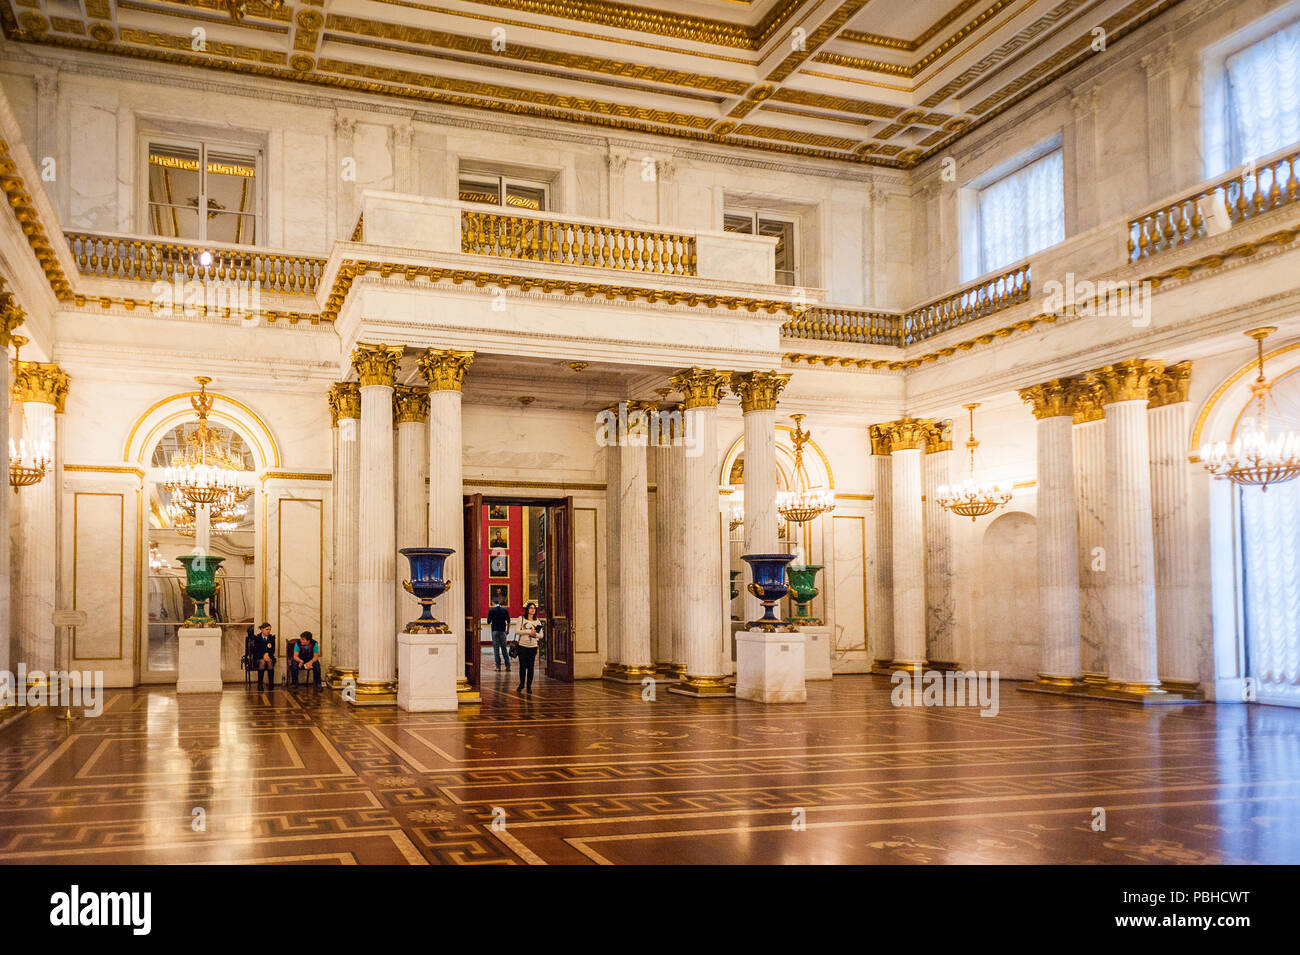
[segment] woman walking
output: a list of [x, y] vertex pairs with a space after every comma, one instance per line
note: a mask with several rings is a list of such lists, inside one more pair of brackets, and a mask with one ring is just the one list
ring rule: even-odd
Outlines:
[[520, 665], [520, 683], [517, 691], [530, 693], [533, 680], [535, 660], [543, 625], [542, 621], [537, 618], [537, 604], [530, 602], [525, 606], [516, 626], [518, 660]]

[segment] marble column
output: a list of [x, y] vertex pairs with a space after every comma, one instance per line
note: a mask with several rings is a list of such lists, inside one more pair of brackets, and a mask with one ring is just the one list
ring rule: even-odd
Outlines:
[[1056, 379], [1019, 391], [1020, 397], [1030, 404], [1037, 421], [1037, 572], [1040, 604], [1041, 668], [1037, 682], [1047, 687], [1070, 688], [1082, 685], [1078, 548], [1078, 519], [1074, 479], [1072, 407], [1068, 380]]
[[891, 489], [894, 657], [891, 668], [913, 670], [925, 668], [926, 651], [925, 539], [924, 532], [922, 463], [930, 422], [918, 419], [905, 418], [890, 424]]
[[1152, 383], [1148, 414], [1151, 447], [1153, 530], [1155, 550], [1158, 672], [1163, 688], [1180, 692], [1199, 691], [1199, 656], [1196, 636], [1202, 628], [1197, 625], [1194, 560], [1196, 545], [1193, 511], [1190, 505], [1190, 479], [1188, 453], [1191, 407], [1187, 399], [1192, 363], [1183, 362], [1170, 366]]
[[361, 397], [359, 385], [350, 382], [331, 385], [328, 398], [336, 433], [337, 451], [333, 488], [335, 521], [333, 540], [334, 570], [332, 656], [329, 678], [331, 688], [340, 689], [345, 681], [358, 679], [358, 642], [357, 637], [358, 613], [357, 592], [360, 477], [360, 440]]
[[468, 681], [466, 667], [464, 541], [463, 441], [461, 408], [462, 388], [466, 372], [474, 357], [474, 352], [430, 349], [419, 360], [418, 367], [429, 387], [429, 496], [428, 545], [454, 549], [443, 566], [449, 588], [434, 604], [434, 615], [448, 625], [457, 637], [457, 696], [462, 705], [481, 703], [481, 694]]
[[659, 404], [659, 445], [656, 464], [656, 557], [659, 583], [658, 596], [659, 641], [655, 661], [657, 670], [662, 677], [676, 679], [685, 670], [683, 576], [682, 552], [678, 544], [685, 536], [683, 491], [685, 460], [685, 451], [682, 441], [682, 405], [666, 401]]
[[923, 461], [925, 549], [926, 632], [927, 659], [933, 669], [957, 669], [956, 659], [954, 617], [952, 519], [937, 503], [938, 487], [951, 483], [952, 449], [952, 421], [946, 419], [938, 422], [928, 438]]
[[1095, 385], [1076, 379], [1071, 381], [1072, 431], [1078, 536], [1078, 574], [1080, 589], [1080, 640], [1082, 673], [1085, 684], [1098, 685], [1105, 683], [1108, 670], [1107, 647], [1106, 577], [1101, 557], [1104, 553], [1105, 457], [1105, 427], [1104, 412]]
[[609, 410], [627, 425], [619, 424], [617, 440], [604, 449], [609, 465], [606, 480], [607, 533], [610, 580], [618, 580], [617, 598], [611, 603], [609, 652], [602, 674], [603, 678], [626, 683], [638, 683], [655, 672], [651, 649], [649, 590], [646, 577], [650, 560], [649, 543], [647, 463], [648, 415], [654, 406], [625, 400]]
[[[10, 505], [15, 495], [0, 488], [0, 573], [0, 670], [12, 672], [14, 668], [12, 640], [11, 590], [14, 576], [10, 550]], [[26, 318], [11, 292], [6, 292], [4, 279], [0, 277], [0, 345], [4, 350], [3, 360], [0, 364], [0, 395], [5, 396], [5, 405], [0, 411], [0, 448], [7, 451], [9, 438], [9, 420], [10, 368], [8, 353], [14, 331]]]
[[396, 705], [396, 621], [393, 582], [395, 574], [395, 519], [393, 413], [393, 394], [397, 367], [403, 352], [402, 346], [358, 344], [351, 357], [358, 375], [361, 404], [360, 433], [360, 486], [358, 516], [358, 677], [355, 702], [359, 705]]
[[13, 595], [16, 613], [17, 654], [14, 664], [27, 664], [29, 685], [35, 682], [30, 675], [32, 670], [47, 674], [56, 664], [56, 633], [52, 618], [57, 599], [56, 486], [53, 463], [57, 455], [55, 415], [62, 412], [69, 386], [69, 377], [54, 363], [18, 362], [13, 389], [22, 407], [23, 437], [30, 448], [34, 441], [48, 452], [51, 468], [39, 483], [21, 489], [18, 496], [21, 551], [19, 563], [18, 585]]
[[718, 472], [717, 405], [731, 374], [722, 371], [694, 367], [674, 375], [672, 385], [684, 395], [684, 432], [686, 441], [683, 491], [685, 532], [678, 546], [682, 556], [684, 580], [685, 622], [684, 644], [686, 669], [679, 684], [671, 687], [669, 691], [697, 697], [728, 695], [734, 692], [725, 675], [727, 671], [722, 655], [725, 622], [720, 592], [727, 584], [722, 569], [720, 525], [723, 519], [718, 502]]
[[871, 453], [871, 473], [873, 481], [873, 531], [870, 557], [872, 569], [867, 577], [868, 595], [866, 643], [872, 670], [886, 672], [894, 657], [892, 563], [892, 476], [889, 449], [889, 435], [884, 424], [870, 427]]
[[1164, 370], [1161, 362], [1141, 359], [1130, 359], [1100, 368], [1089, 376], [1100, 388], [1106, 421], [1105, 462], [1105, 551], [1110, 639], [1108, 649], [1109, 677], [1107, 691], [1128, 696], [1145, 696], [1160, 693], [1157, 658], [1154, 548], [1152, 516], [1150, 451], [1147, 413], [1150, 381]]
[[[791, 376], [767, 370], [733, 374], [730, 389], [741, 398], [744, 426], [744, 555], [779, 553], [779, 518], [776, 508], [777, 482], [775, 417], [778, 398]], [[763, 614], [762, 603], [748, 591], [752, 580], [752, 569], [746, 562], [742, 576], [742, 621], [757, 621]]]
[[[428, 393], [426, 389], [408, 386], [397, 386], [394, 393], [394, 419], [396, 438], [396, 549], [428, 546], [427, 520], [428, 514], [425, 493], [428, 462]], [[402, 587], [402, 581], [409, 577], [409, 562], [400, 553], [396, 553], [395, 595], [396, 619], [399, 628], [419, 615], [419, 603]]]

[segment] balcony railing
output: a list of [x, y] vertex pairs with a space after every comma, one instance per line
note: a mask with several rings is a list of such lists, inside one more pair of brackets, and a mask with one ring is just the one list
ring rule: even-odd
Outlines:
[[907, 312], [903, 317], [905, 329], [903, 344], [917, 342], [1029, 300], [1030, 294], [1030, 264], [1023, 264], [1006, 272], [971, 285]]
[[659, 231], [631, 229], [588, 223], [562, 221], [511, 214], [465, 210], [462, 214], [461, 250], [467, 253], [551, 263], [623, 270], [666, 275], [692, 276], [696, 274], [696, 250], [694, 236]]
[[65, 234], [80, 272], [84, 275], [142, 281], [216, 281], [256, 283], [261, 290], [285, 293], [310, 294], [315, 292], [326, 264], [326, 259], [267, 250], [239, 249], [213, 244], [203, 246], [157, 239], [69, 232]]
[[782, 328], [782, 334], [789, 337], [826, 341], [899, 346], [903, 344], [903, 316], [896, 313], [859, 310], [840, 306], [815, 306], [787, 322]]
[[1221, 233], [1236, 225], [1297, 200], [1297, 172], [1300, 168], [1300, 151], [1244, 167], [1241, 171], [1204, 186], [1194, 193], [1150, 211], [1129, 222], [1129, 261], [1137, 261], [1186, 244], [1208, 235]]

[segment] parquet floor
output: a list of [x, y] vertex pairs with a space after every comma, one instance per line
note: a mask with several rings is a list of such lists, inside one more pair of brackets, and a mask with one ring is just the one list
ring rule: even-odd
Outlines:
[[[1300, 863], [1300, 711], [1262, 705], [1139, 707], [1021, 694], [1004, 682], [999, 715], [986, 719], [975, 708], [894, 708], [884, 677], [846, 676], [810, 685], [806, 706], [768, 706], [733, 700], [697, 701], [660, 691], [644, 702], [641, 687], [539, 680], [531, 700], [516, 697], [511, 677], [488, 670], [482, 709], [440, 715], [348, 707], [327, 691], [249, 691], [231, 684], [221, 696], [177, 696], [169, 688], [110, 691], [102, 716], [66, 725], [40, 710], [0, 730], [0, 861], [7, 863], [872, 863]], [[1098, 808], [1105, 810], [1105, 831], [1094, 830]]]

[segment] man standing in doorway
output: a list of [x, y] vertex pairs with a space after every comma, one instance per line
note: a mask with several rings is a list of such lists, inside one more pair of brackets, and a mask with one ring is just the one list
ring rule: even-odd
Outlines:
[[488, 612], [488, 622], [491, 630], [493, 651], [495, 662], [495, 669], [499, 671], [504, 660], [507, 672], [511, 669], [510, 660], [506, 639], [511, 620], [508, 610], [502, 606], [499, 598], [493, 600], [493, 605]]

